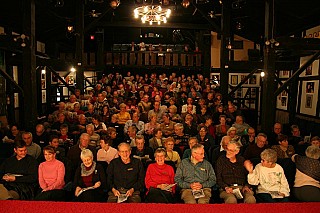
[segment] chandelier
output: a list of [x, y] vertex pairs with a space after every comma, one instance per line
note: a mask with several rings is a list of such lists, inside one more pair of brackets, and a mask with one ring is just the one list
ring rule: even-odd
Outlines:
[[171, 11], [170, 9], [163, 8], [159, 5], [151, 5], [137, 7], [134, 11], [134, 17], [137, 18], [141, 17], [142, 24], [147, 22], [151, 25], [154, 23], [158, 23], [160, 26], [161, 22], [166, 23], [167, 23], [167, 19], [170, 17]]

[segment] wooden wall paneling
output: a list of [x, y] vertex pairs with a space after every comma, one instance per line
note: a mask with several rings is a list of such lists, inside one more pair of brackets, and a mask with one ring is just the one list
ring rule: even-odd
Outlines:
[[166, 53], [165, 56], [165, 64], [166, 66], [170, 66], [171, 64], [171, 55], [173, 54], [169, 53]]
[[109, 52], [107, 53], [106, 54], [106, 64], [108, 65], [112, 65], [112, 54], [113, 53]]
[[143, 65], [150, 65], [150, 54], [148, 53], [144, 53], [145, 57], [145, 64]]
[[194, 60], [194, 55], [193, 54], [189, 54], [187, 55], [188, 61], [188, 66], [193, 66]]
[[96, 64], [95, 61], [95, 53], [93, 53], [91, 52], [89, 56], [89, 61], [90, 59], [89, 64], [90, 65], [95, 65]]
[[151, 65], [157, 65], [157, 53], [151, 53]]
[[127, 65], [128, 63], [128, 53], [121, 53], [121, 64], [123, 65]]
[[180, 65], [179, 64], [179, 54], [177, 53], [173, 53], [173, 64], [171, 65], [176, 66]]
[[114, 61], [113, 59], [114, 65], [120, 65], [120, 53], [114, 53]]
[[181, 57], [181, 66], [186, 66], [186, 54], [182, 54], [180, 55]]

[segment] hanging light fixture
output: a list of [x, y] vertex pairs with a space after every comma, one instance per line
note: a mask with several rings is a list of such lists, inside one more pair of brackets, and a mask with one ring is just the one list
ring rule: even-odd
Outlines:
[[142, 17], [140, 18], [143, 24], [144, 23], [149, 23], [151, 26], [153, 23], [157, 23], [160, 25], [163, 21], [163, 23], [167, 23], [167, 19], [169, 18], [171, 14], [171, 10], [166, 8], [163, 8], [159, 5], [153, 5], [153, 1], [151, 4], [152, 5], [147, 5], [138, 7], [135, 9], [134, 10], [134, 17], [137, 18]]
[[110, 6], [112, 9], [116, 9], [120, 4], [120, 0], [111, 0], [110, 2]]

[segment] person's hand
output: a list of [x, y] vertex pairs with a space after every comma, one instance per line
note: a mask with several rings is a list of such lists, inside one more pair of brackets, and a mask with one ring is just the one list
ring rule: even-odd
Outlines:
[[7, 182], [13, 182], [17, 179], [16, 178], [14, 175], [4, 175], [2, 179], [6, 181]]
[[247, 186], [244, 186], [242, 189], [243, 194], [245, 192], [249, 192], [249, 193], [253, 191]]
[[194, 190], [198, 190], [202, 189], [202, 184], [198, 182], [194, 182], [196, 183], [191, 183], [190, 186], [190, 188]]
[[285, 196], [285, 194], [280, 192], [279, 191], [279, 195], [283, 196], [284, 198]]
[[233, 193], [233, 189], [230, 187], [225, 187], [225, 190], [228, 194]]
[[116, 195], [116, 197], [120, 196], [120, 192], [114, 188], [112, 188], [112, 191], [115, 197]]
[[253, 172], [253, 165], [250, 160], [246, 160], [245, 162], [244, 160], [244, 166], [250, 174], [251, 173]]
[[175, 140], [175, 144], [179, 144], [181, 141], [182, 140]]
[[133, 192], [134, 192], [134, 188], [129, 189], [126, 193], [126, 196], [132, 196]]
[[76, 197], [78, 197], [78, 195], [82, 188], [78, 187], [76, 187], [75, 194]]
[[99, 188], [101, 186], [101, 182], [99, 181], [95, 183], [93, 187], [95, 188]]

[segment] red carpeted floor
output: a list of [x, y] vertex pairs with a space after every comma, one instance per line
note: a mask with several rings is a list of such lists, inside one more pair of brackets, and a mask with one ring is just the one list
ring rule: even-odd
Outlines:
[[313, 213], [320, 213], [320, 203], [291, 203], [269, 204], [210, 204], [206, 205], [188, 204], [143, 204], [145, 203], [137, 204], [119, 204], [97, 203], [87, 203], [65, 202], [50, 202], [18, 201], [0, 201], [0, 213], [43, 213], [92, 213], [90, 212], [99, 213], [107, 212], [110, 213], [119, 213], [121, 212], [134, 213], [205, 213], [212, 212], [217, 213], [221, 212], [225, 213], [242, 212], [268, 213], [277, 212], [281, 213], [286, 212]]

